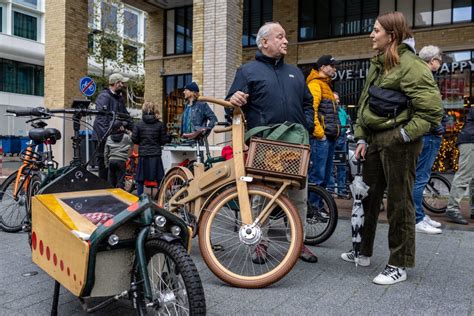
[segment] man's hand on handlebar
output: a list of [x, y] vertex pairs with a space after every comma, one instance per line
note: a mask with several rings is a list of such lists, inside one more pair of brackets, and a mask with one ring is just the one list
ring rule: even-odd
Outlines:
[[245, 105], [246, 103], [247, 105], [247, 100], [249, 96], [249, 94], [247, 94], [241, 91], [236, 91], [231, 97], [229, 100], [230, 103], [235, 106], [239, 106], [240, 107]]

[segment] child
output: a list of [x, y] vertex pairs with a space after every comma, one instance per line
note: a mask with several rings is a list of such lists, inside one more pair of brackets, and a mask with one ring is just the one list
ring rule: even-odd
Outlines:
[[139, 156], [139, 160], [136, 177], [137, 187], [137, 194], [140, 196], [144, 192], [144, 180], [160, 182], [164, 175], [164, 170], [161, 155], [161, 146], [166, 143], [167, 137], [164, 124], [159, 119], [159, 114], [158, 105], [153, 102], [148, 101], [144, 103], [142, 110], [142, 120], [134, 126], [132, 136], [132, 141], [139, 146], [138, 152]]
[[108, 169], [108, 182], [112, 184], [115, 187], [120, 188], [124, 188], [125, 164], [130, 154], [133, 143], [129, 135], [125, 133], [125, 130], [122, 121], [116, 120], [113, 126], [111, 135], [107, 139], [104, 149], [104, 159], [105, 165]]

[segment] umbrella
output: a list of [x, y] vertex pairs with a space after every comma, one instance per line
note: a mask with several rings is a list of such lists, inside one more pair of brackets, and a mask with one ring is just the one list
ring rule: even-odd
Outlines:
[[352, 234], [352, 241], [355, 260], [356, 267], [358, 264], [358, 258], [360, 249], [361, 239], [361, 231], [364, 224], [364, 211], [362, 203], [362, 199], [368, 195], [369, 186], [363, 182], [363, 179], [360, 171], [361, 167], [360, 161], [357, 165], [357, 172], [352, 183], [350, 187], [351, 192], [354, 199], [351, 218]]

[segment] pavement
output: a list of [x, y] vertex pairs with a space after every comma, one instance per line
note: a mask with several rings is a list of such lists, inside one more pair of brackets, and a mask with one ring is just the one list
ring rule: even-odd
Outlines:
[[[409, 269], [407, 281], [391, 286], [381, 286], [373, 284], [372, 280], [383, 268], [387, 262], [388, 254], [387, 238], [388, 224], [379, 223], [371, 267], [357, 267], [340, 259], [340, 254], [351, 249], [351, 229], [349, 220], [340, 220], [333, 236], [320, 246], [310, 248], [319, 256], [319, 262], [315, 264], [306, 263], [299, 261], [290, 273], [279, 282], [267, 288], [255, 290], [233, 288], [221, 282], [208, 269], [201, 258], [196, 239], [191, 254], [197, 266], [205, 289], [208, 315], [362, 315], [474, 315], [474, 278], [472, 272], [472, 262], [474, 262], [474, 232], [457, 230], [449, 228], [443, 230], [443, 235], [417, 234], [416, 244], [417, 250], [416, 256], [417, 264], [415, 268]], [[25, 233], [9, 234], [0, 231], [0, 315], [49, 315], [53, 292], [53, 280], [32, 263]], [[59, 315], [86, 315], [78, 299], [62, 288], [60, 299]], [[133, 313], [127, 300], [112, 305], [93, 315], [129, 315]], [[38, 272], [32, 276], [22, 276], [30, 272]]]
[[[387, 243], [388, 227], [383, 211], [380, 217], [371, 267], [357, 267], [340, 259], [340, 254], [352, 248], [349, 216], [351, 201], [338, 200], [340, 219], [333, 235], [324, 244], [310, 248], [319, 256], [319, 263], [312, 264], [299, 261], [288, 275], [275, 284], [264, 289], [253, 290], [233, 288], [223, 283], [211, 273], [201, 258], [196, 238], [191, 254], [197, 266], [205, 290], [207, 309], [209, 315], [369, 315], [474, 315], [474, 277], [472, 271], [474, 259], [474, 232], [471, 225], [466, 226], [444, 223], [442, 235], [416, 234], [416, 267], [408, 270], [408, 280], [392, 286], [373, 285], [372, 280], [386, 265], [388, 257], [388, 247]], [[32, 263], [26, 235], [22, 233], [11, 234], [0, 232], [0, 315], [50, 315], [54, 281]], [[59, 315], [86, 315], [78, 299], [62, 288], [60, 298]], [[133, 315], [129, 301], [124, 299], [93, 315]]]

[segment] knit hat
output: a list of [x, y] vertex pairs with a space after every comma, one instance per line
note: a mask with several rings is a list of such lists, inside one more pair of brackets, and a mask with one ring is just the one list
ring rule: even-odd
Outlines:
[[198, 85], [194, 82], [193, 82], [189, 83], [190, 84], [185, 85], [184, 89], [187, 89], [193, 92], [199, 92], [199, 89]]

